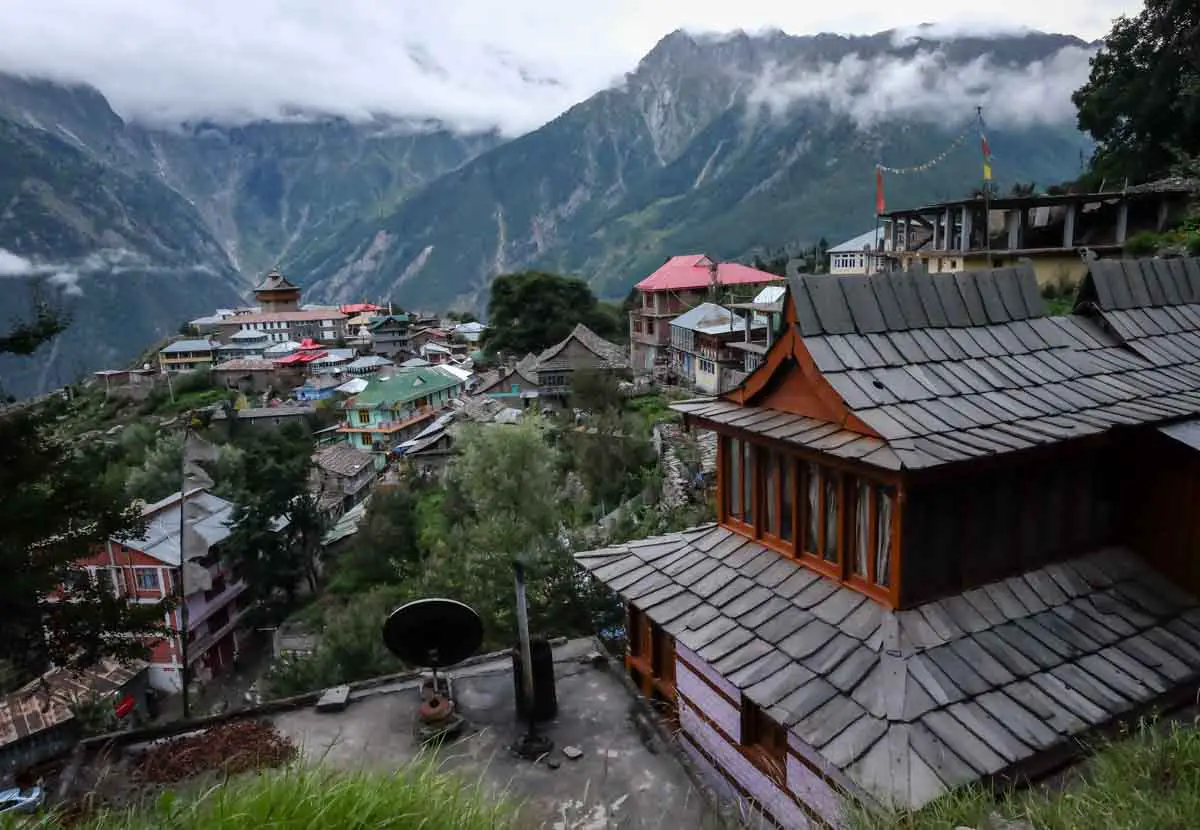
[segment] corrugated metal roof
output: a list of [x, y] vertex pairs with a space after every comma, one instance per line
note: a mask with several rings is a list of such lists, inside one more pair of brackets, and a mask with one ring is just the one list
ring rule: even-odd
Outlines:
[[[745, 318], [718, 304], [706, 302], [700, 304], [670, 321], [670, 326], [708, 334], [722, 334], [743, 331], [746, 323]], [[752, 324], [755, 328], [764, 326], [765, 322], [757, 320]]]
[[[155, 558], [168, 565], [178, 566], [181, 560], [180, 533], [179, 492], [143, 508], [143, 516], [147, 521], [146, 530], [141, 536], [129, 539], [118, 539], [121, 543]], [[232, 503], [205, 491], [190, 492], [187, 499], [189, 513], [195, 518], [189, 519], [189, 525], [210, 548], [228, 538], [234, 507]]]
[[575, 555], [578, 562], [676, 639], [678, 654], [695, 655], [867, 792], [897, 808], [917, 808], [954, 787], [1001, 772], [1043, 752], [1064, 745], [1096, 725], [1145, 706], [1164, 691], [1194, 682], [1200, 674], [1200, 611], [1195, 602], [1127, 551], [1109, 550], [1052, 565], [907, 610], [889, 611], [869, 598], [725, 528], [710, 526]]
[[[705, 255], [691, 254], [672, 257], [649, 276], [640, 281], [635, 287], [642, 291], [680, 290], [703, 288], [712, 283], [714, 262]], [[716, 280], [720, 285], [750, 284], [780, 281], [781, 277], [736, 263], [716, 263]]]
[[868, 245], [873, 249], [886, 237], [886, 229], [881, 227], [859, 235], [832, 247], [827, 249], [826, 253], [849, 253], [862, 252]]
[[219, 345], [212, 341], [199, 339], [188, 339], [176, 341], [163, 348], [160, 353], [166, 354], [189, 352], [211, 351]]

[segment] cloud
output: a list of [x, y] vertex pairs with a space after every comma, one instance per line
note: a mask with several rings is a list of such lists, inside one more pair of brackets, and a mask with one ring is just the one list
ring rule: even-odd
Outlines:
[[[912, 24], [910, 6], [873, 0], [840, 0], [835, 4], [780, 3], [776, 0], [659, 0], [609, 0], [603, 3], [564, 3], [551, 0], [339, 0], [40, 0], [28, 2], [8, 0], [0, 27], [0, 70], [97, 85], [124, 117], [167, 124], [204, 118], [232, 122], [317, 111], [361, 119], [375, 113], [415, 119], [437, 119], [462, 129], [500, 129], [510, 135], [537, 127], [579, 101], [619, 80], [664, 34], [677, 28], [706, 32], [782, 30], [792, 33], [879, 31]], [[1139, 9], [1140, 0], [1095, 0], [1087, 4], [1048, 4], [1041, 0], [1007, 0], [1003, 13], [1008, 28], [1028, 26], [1095, 37], [1107, 30], [1113, 14]], [[939, 7], [943, 27], [976, 32], [997, 15], [985, 6]]]
[[984, 108], [985, 119], [1010, 126], [1073, 123], [1076, 112], [1070, 96], [1088, 78], [1091, 50], [1066, 46], [1045, 61], [1036, 61], [1024, 67], [997, 66], [986, 56], [965, 64], [951, 65], [940, 50], [918, 50], [911, 58], [886, 57], [865, 59], [855, 54], [817, 69], [795, 70], [773, 66], [759, 78], [750, 94], [750, 101], [778, 115], [801, 103], [826, 103], [834, 112], [848, 116], [860, 127], [868, 127], [888, 118], [898, 117], [942, 123], [966, 121], [974, 116], [977, 105]]
[[82, 296], [83, 290], [79, 283], [79, 274], [61, 265], [38, 263], [0, 247], [0, 278], [45, 278], [46, 283], [61, 290], [67, 296]]

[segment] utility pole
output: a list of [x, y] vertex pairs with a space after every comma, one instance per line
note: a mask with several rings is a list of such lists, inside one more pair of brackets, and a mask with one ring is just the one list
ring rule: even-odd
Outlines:
[[181, 465], [180, 515], [179, 520], [180, 533], [179, 538], [179, 577], [177, 581], [180, 626], [179, 643], [181, 663], [182, 709], [183, 720], [187, 720], [190, 714], [189, 671], [188, 653], [189, 619], [185, 586], [186, 559], [186, 521], [187, 481], [186, 469], [187, 461], [187, 439], [190, 428], [190, 413], [185, 413], [184, 448]]

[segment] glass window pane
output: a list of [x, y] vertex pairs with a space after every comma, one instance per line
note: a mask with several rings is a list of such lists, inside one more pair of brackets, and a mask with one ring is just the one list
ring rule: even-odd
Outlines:
[[819, 529], [821, 525], [821, 516], [819, 508], [821, 479], [820, 469], [817, 465], [810, 463], [805, 465], [805, 469], [807, 500], [807, 521], [805, 550], [815, 555], [819, 555]]
[[891, 577], [890, 569], [891, 565], [892, 519], [894, 495], [891, 489], [882, 487], [877, 489], [876, 509], [877, 539], [875, 557], [875, 582], [884, 587], [890, 587]]
[[752, 524], [754, 520], [752, 488], [754, 480], [754, 446], [748, 442], [741, 442], [743, 450], [742, 457], [743, 461], [742, 496], [743, 518], [746, 523]]
[[780, 459], [781, 465], [781, 523], [780, 538], [789, 542], [793, 541], [793, 506], [795, 502], [793, 464], [790, 458], [783, 457]]
[[854, 574], [865, 578], [868, 574], [867, 568], [870, 542], [869, 528], [870, 512], [870, 498], [871, 488], [869, 484], [862, 480], [856, 480], [855, 495], [854, 552], [853, 564]]
[[828, 562], [838, 562], [837, 537], [838, 505], [838, 484], [836, 475], [826, 471], [824, 478], [824, 498], [823, 502], [824, 518], [823, 557]]
[[762, 485], [766, 507], [765, 526], [766, 531], [775, 536], [779, 536], [779, 522], [778, 493], [777, 489], [779, 470], [779, 458], [776, 453], [767, 451], [761, 455], [763, 473], [762, 478]]
[[724, 489], [727, 515], [734, 518], [741, 517], [741, 487], [739, 475], [741, 466], [741, 442], [731, 438], [725, 438], [724, 454], [726, 479], [724, 483]]

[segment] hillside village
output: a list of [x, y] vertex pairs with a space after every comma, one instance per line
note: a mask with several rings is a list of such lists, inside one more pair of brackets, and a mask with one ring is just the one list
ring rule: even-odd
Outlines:
[[[427, 313], [388, 302], [308, 303], [309, 275], [275, 267], [257, 278], [240, 304], [188, 320], [137, 358], [0, 411], [0, 547], [14, 567], [0, 592], [0, 826], [85, 827], [395, 826], [398, 820], [456, 828], [742, 827], [1015, 829], [1186, 827], [1196, 823], [1200, 756], [1200, 555], [1195, 508], [1200, 452], [1200, 166], [1186, 153], [1145, 167], [1146, 149], [1090, 127], [1100, 143], [1089, 171], [1061, 186], [996, 188], [981, 114], [982, 187], [959, 198], [888, 209], [889, 177], [924, 170], [876, 166], [875, 225], [845, 241], [736, 262], [683, 250], [627, 280], [623, 304], [602, 301], [581, 278], [534, 270], [494, 275], [486, 313]], [[0, 353], [34, 362], [71, 322], [46, 305], [0, 340]], [[1111, 49], [1131, 34], [1114, 23]]]

